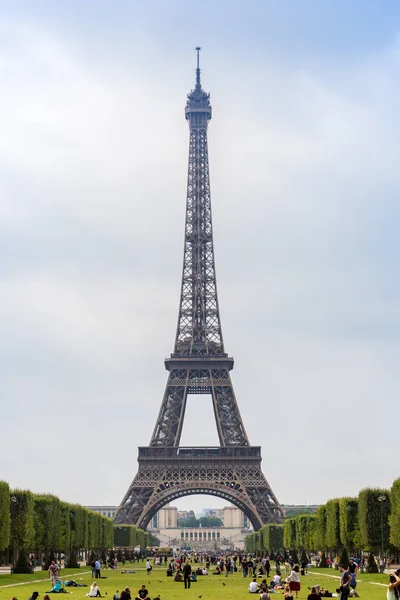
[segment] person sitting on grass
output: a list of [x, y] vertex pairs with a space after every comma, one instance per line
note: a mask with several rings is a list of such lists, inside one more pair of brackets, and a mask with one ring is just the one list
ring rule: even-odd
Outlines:
[[221, 570], [217, 565], [215, 572], [214, 570], [213, 575], [219, 575], [221, 574]]
[[259, 591], [259, 587], [257, 583], [256, 578], [252, 578], [254, 579], [250, 582], [248, 590], [251, 593], [256, 593]]
[[183, 581], [183, 577], [181, 572], [178, 569], [178, 572], [177, 570], [174, 578], [174, 581], [178, 582], [182, 582]]
[[88, 592], [86, 595], [88, 597], [101, 597], [101, 594], [100, 589], [98, 586], [97, 582], [93, 582], [90, 588], [89, 594]]
[[145, 586], [145, 584], [144, 583], [138, 591], [138, 594], [136, 598], [136, 600], [150, 600], [149, 596], [148, 595], [148, 591]]
[[53, 587], [50, 591], [46, 592], [46, 594], [53, 593], [66, 593], [66, 592], [63, 588], [63, 583], [61, 580], [57, 580]]
[[127, 587], [121, 592], [120, 596], [120, 600], [131, 600], [131, 596], [130, 589], [131, 588]]
[[37, 600], [37, 599], [39, 595], [40, 594], [36, 591], [35, 590], [32, 594], [32, 596], [28, 599], [31, 600]]
[[281, 576], [277, 574], [275, 574], [272, 579], [270, 584], [273, 589], [278, 588], [278, 586], [281, 586], [282, 580], [281, 581]]
[[311, 586], [310, 594], [308, 594], [307, 600], [320, 600], [321, 597], [317, 590], [315, 586], [313, 586], [312, 588]]
[[285, 584], [284, 588], [283, 589], [283, 595], [285, 599], [286, 600], [293, 600], [293, 594], [290, 588], [289, 584]]

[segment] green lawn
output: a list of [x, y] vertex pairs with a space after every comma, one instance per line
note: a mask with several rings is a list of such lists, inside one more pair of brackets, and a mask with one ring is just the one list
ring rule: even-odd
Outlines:
[[[108, 578], [98, 580], [102, 595], [111, 600], [114, 593], [129, 585], [133, 600], [142, 582], [148, 588], [151, 599], [159, 595], [162, 600], [181, 600], [190, 598], [196, 600], [202, 595], [202, 600], [237, 600], [249, 598], [247, 590], [250, 578], [244, 579], [239, 572], [228, 577], [211, 575], [199, 577], [197, 582], [192, 584], [191, 590], [185, 590], [183, 584], [174, 582], [172, 578], [166, 576], [166, 567], [154, 567], [151, 575], [147, 576], [143, 562], [138, 565], [130, 565], [125, 568], [134, 570], [135, 574], [121, 574], [121, 571], [105, 570], [101, 572]], [[31, 575], [0, 575], [0, 600], [9, 600], [13, 595], [20, 600], [27, 600], [33, 591], [38, 591], [41, 597], [51, 588], [46, 572], [36, 572]], [[370, 582], [387, 584], [388, 575], [376, 575], [360, 574], [357, 590], [363, 600], [384, 600], [386, 596], [386, 588]], [[330, 576], [338, 576], [338, 572], [331, 569], [312, 569], [307, 576], [301, 578], [302, 587], [299, 598], [305, 600], [309, 592], [307, 587], [317, 583], [333, 592], [338, 586], [338, 580]], [[72, 578], [81, 583], [92, 584], [91, 573], [83, 566], [81, 569], [63, 569], [61, 575], [63, 579]], [[68, 588], [69, 592], [74, 596], [74, 600], [86, 600], [86, 594], [89, 588]], [[12, 587], [2, 587], [6, 584], [20, 584]], [[37, 583], [32, 583], [36, 580], [42, 580]], [[28, 582], [22, 586], [21, 582]], [[254, 595], [255, 600], [259, 597]], [[61, 598], [67, 597], [63, 594]]]

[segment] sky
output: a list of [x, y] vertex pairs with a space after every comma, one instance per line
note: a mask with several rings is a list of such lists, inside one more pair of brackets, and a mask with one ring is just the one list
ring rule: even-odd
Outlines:
[[[391, 425], [399, 418], [400, 311], [399, 244], [400, 132], [398, 113], [400, 90], [400, 6], [397, 1], [339, 0], [166, 1], [4, 1], [0, 31], [0, 437], [3, 449], [0, 476], [14, 487], [54, 493], [64, 500], [91, 505], [119, 504], [137, 469], [137, 447], [149, 444], [168, 376], [162, 361], [173, 351], [182, 269], [188, 138], [184, 112], [186, 95], [194, 85], [195, 46], [201, 45], [202, 86], [211, 94], [213, 117], [208, 130], [217, 280], [225, 349], [236, 359], [232, 379], [250, 443], [262, 446], [263, 471], [280, 502], [315, 504], [343, 495], [355, 495], [364, 487], [389, 487], [398, 475], [398, 438]], [[209, 396], [189, 397], [181, 445], [218, 445]], [[226, 505], [223, 500], [192, 496], [175, 502], [183, 510]]]

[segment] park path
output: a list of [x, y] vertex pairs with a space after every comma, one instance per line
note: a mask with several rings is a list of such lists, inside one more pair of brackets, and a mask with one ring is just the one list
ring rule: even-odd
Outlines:
[[[12, 584], [0, 585], [0, 589], [2, 588], [6, 588], [25, 585], [30, 585], [36, 583], [41, 583], [49, 580], [45, 578], [41, 578], [43, 579], [35, 580], [31, 580], [24, 582], [14, 583]], [[85, 575], [91, 573], [91, 571], [82, 572], [81, 570], [81, 572], [72, 574], [68, 574], [71, 578], [72, 576]]]
[[[341, 577], [336, 575], [331, 575], [312, 570], [309, 569], [308, 572], [316, 575], [327, 576], [325, 577], [336, 579], [340, 581]], [[357, 578], [357, 582], [359, 583], [370, 584], [385, 587], [387, 587], [387, 584], [376, 582], [362, 580]]]

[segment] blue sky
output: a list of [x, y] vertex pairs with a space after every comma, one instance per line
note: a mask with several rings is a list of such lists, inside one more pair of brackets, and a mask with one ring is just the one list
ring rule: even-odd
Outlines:
[[[216, 262], [225, 346], [236, 359], [233, 381], [251, 443], [263, 445], [264, 471], [280, 501], [319, 503], [337, 495], [351, 495], [368, 485], [389, 486], [396, 476], [391, 459], [397, 451], [396, 436], [387, 433], [388, 423], [398, 414], [400, 342], [399, 223], [399, 132], [400, 7], [397, 2], [264, 2], [3, 2], [0, 32], [0, 252], [0, 399], [5, 409], [0, 427], [3, 444], [16, 450], [0, 474], [14, 486], [54, 492], [64, 499], [90, 504], [118, 503], [135, 472], [137, 447], [149, 441], [165, 386], [164, 356], [172, 351], [178, 307], [183, 233], [188, 133], [183, 112], [185, 96], [194, 82], [195, 46], [200, 44], [203, 85], [211, 94], [213, 113], [209, 136]], [[191, 397], [183, 437], [184, 444], [217, 443], [210, 404]], [[210, 501], [188, 498], [177, 505], [199, 509]], [[62, 473], [74, 472], [80, 485], [71, 487]], [[92, 476], [112, 484], [98, 487], [93, 497]], [[57, 463], [61, 477], [48, 477]], [[360, 468], [342, 469], [355, 459]]]

